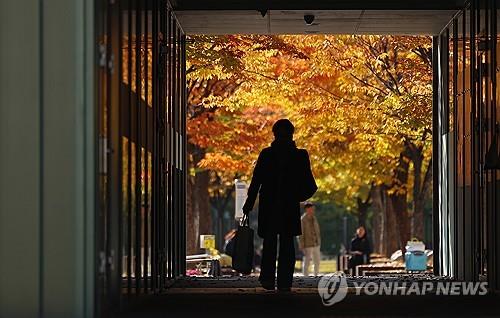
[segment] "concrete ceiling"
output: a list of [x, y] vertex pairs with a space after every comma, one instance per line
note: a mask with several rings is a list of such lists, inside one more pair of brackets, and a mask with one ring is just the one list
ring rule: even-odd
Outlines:
[[253, 10], [257, 11], [268, 10], [450, 10], [454, 9], [457, 10], [464, 7], [465, 0], [169, 0], [175, 10]]
[[[434, 35], [439, 33], [448, 23], [458, 10], [317, 10], [268, 10], [264, 17], [258, 10], [179, 10], [175, 12], [182, 27], [187, 34], [210, 34], [214, 35], [227, 34], [383, 34], [406, 35]], [[313, 14], [315, 17], [313, 25], [305, 25], [304, 14]]]

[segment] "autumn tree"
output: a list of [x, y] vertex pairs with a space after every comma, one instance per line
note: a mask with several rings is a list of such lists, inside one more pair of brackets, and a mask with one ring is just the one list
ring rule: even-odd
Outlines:
[[[388, 199], [383, 211], [390, 214], [386, 218], [397, 220], [398, 225], [392, 234], [390, 240], [400, 243], [391, 247], [389, 251], [404, 245], [411, 235], [423, 238], [423, 209], [431, 183], [431, 99], [432, 95], [431, 52], [430, 37], [357, 36], [313, 36], [300, 38], [288, 37], [309, 54], [309, 66], [305, 71], [301, 71], [305, 89], [302, 94], [312, 93], [308, 96], [301, 96], [297, 101], [306, 100], [305, 106], [299, 108], [298, 118], [306, 118], [306, 124], [314, 128], [303, 128], [309, 149], [313, 149], [316, 154], [322, 154], [316, 171], [325, 176], [322, 181], [327, 192], [336, 192], [344, 203], [352, 207], [360, 217], [360, 223], [364, 223], [364, 216], [373, 194], [383, 189], [382, 195]], [[410, 201], [412, 209], [407, 208]]]
[[[377, 37], [373, 36], [359, 37], [340, 37], [341, 45], [334, 46], [334, 50], [340, 53], [339, 66], [351, 75], [344, 77], [347, 83], [362, 89], [362, 94], [372, 100], [371, 107], [378, 107], [384, 118], [381, 128], [386, 135], [395, 137], [395, 141], [400, 150], [396, 165], [393, 170], [393, 180], [388, 185], [388, 193], [398, 224], [401, 248], [412, 235], [423, 239], [424, 231], [424, 203], [427, 197], [431, 183], [431, 152], [432, 102], [431, 43], [429, 37], [395, 37], [389, 36]], [[412, 196], [413, 210], [413, 218], [408, 217], [408, 198]], [[341, 46], [354, 47], [353, 51], [346, 54], [347, 50], [337, 50]], [[413, 220], [413, 232], [411, 228], [410, 219]]]
[[299, 55], [301, 53], [278, 37], [244, 36], [194, 36], [190, 38], [187, 49], [188, 121], [187, 127], [188, 137], [189, 169], [187, 213], [188, 233], [188, 253], [197, 252], [199, 234], [212, 233], [211, 207], [222, 213], [232, 195], [234, 178], [246, 179], [250, 173], [255, 154], [269, 139], [269, 126], [282, 115], [281, 109], [272, 104], [258, 103], [253, 107], [248, 107], [245, 101], [250, 98], [256, 103], [258, 98], [250, 96], [247, 88], [257, 83], [263, 83], [261, 74], [255, 71], [255, 65], [265, 64], [270, 57], [282, 54]]
[[232, 193], [234, 177], [248, 178], [259, 150], [270, 142], [270, 126], [278, 117], [289, 117], [297, 127], [296, 141], [299, 146], [308, 149], [320, 189], [316, 199], [341, 203], [357, 215], [360, 224], [365, 224], [368, 209], [373, 205], [383, 213], [388, 243], [384, 251], [391, 252], [410, 238], [413, 219], [413, 235], [423, 237], [423, 205], [428, 195], [430, 184], [431, 71], [430, 64], [430, 39], [425, 37], [326, 36], [250, 36], [196, 37], [188, 52], [189, 116], [188, 127], [190, 150], [191, 181], [203, 194], [198, 193], [191, 199], [209, 202], [209, 196], [214, 207], [222, 209]]

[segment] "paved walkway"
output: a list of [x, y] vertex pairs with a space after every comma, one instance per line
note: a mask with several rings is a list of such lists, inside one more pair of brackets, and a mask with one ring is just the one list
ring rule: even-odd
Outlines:
[[[221, 277], [217, 278], [207, 277], [184, 277], [175, 281], [167, 291], [166, 294], [181, 293], [270, 293], [260, 286], [257, 276], [242, 276], [238, 277]], [[373, 282], [377, 283], [384, 282], [396, 282], [401, 283], [405, 282], [409, 283], [411, 282], [444, 281], [448, 279], [427, 274], [406, 274], [404, 275], [377, 277], [346, 277], [347, 283], [350, 292], [354, 292], [355, 283], [359, 284]], [[321, 276], [315, 277], [311, 277], [295, 276], [293, 282], [293, 293], [309, 293], [318, 294], [317, 287]]]
[[189, 277], [178, 279], [163, 295], [142, 296], [137, 298], [131, 297], [128, 308], [115, 317], [266, 317], [299, 317], [303, 318], [316, 317], [439, 317], [500, 317], [500, 299], [499, 295], [473, 296], [438, 296], [434, 295], [416, 296], [378, 296], [356, 295], [354, 288], [354, 283], [383, 281], [412, 282], [442, 281], [447, 279], [425, 275], [405, 275], [384, 278], [364, 277], [349, 277], [347, 281], [350, 291], [342, 301], [332, 306], [324, 306], [317, 291], [318, 278], [295, 277], [292, 293], [283, 293], [266, 291], [258, 285], [257, 277], [238, 277], [204, 278]]

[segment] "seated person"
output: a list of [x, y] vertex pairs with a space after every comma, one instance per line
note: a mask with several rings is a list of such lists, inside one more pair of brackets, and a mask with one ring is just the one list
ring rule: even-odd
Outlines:
[[354, 269], [356, 266], [364, 264], [369, 264], [369, 258], [371, 251], [371, 246], [366, 233], [364, 226], [359, 226], [356, 231], [356, 236], [352, 239], [350, 249], [351, 258], [349, 262], [349, 268]]

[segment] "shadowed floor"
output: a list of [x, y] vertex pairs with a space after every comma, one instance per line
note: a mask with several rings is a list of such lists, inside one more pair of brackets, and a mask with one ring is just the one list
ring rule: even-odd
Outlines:
[[282, 293], [267, 291], [260, 287], [256, 277], [200, 278], [180, 278], [163, 294], [130, 299], [130, 305], [118, 317], [323, 317], [364, 316], [377, 317], [397, 316], [401, 317], [416, 316], [433, 317], [437, 316], [462, 317], [500, 317], [499, 295], [473, 296], [438, 296], [434, 295], [416, 296], [378, 296], [356, 295], [354, 282], [396, 281], [400, 282], [445, 280], [444, 279], [425, 275], [407, 275], [402, 277], [370, 278], [348, 278], [349, 293], [344, 300], [332, 306], [324, 306], [317, 292], [318, 278], [295, 277], [292, 293]]

